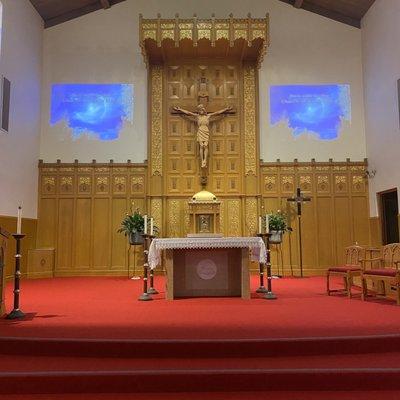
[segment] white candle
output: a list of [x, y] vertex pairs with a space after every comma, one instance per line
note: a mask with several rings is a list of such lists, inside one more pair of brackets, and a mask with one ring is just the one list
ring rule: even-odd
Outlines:
[[147, 215], [144, 215], [144, 234], [147, 234]]
[[259, 216], [259, 226], [258, 233], [261, 234], [262, 232], [262, 218], [263, 217]]
[[266, 229], [266, 233], [269, 233], [269, 217], [268, 213], [265, 217]]
[[153, 236], [154, 232], [154, 219], [152, 218], [150, 218], [150, 235]]
[[22, 222], [22, 210], [21, 206], [18, 207], [17, 222], [17, 234], [21, 234]]

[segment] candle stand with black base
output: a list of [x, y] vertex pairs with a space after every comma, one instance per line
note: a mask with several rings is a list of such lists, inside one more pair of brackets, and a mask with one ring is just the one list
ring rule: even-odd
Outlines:
[[260, 264], [260, 287], [257, 291], [258, 293], [262, 293], [264, 294], [263, 298], [267, 300], [276, 300], [277, 296], [273, 293], [272, 288], [272, 279], [271, 264], [270, 241], [271, 233], [265, 233], [263, 234], [258, 234], [257, 236], [262, 238], [264, 242], [266, 249], [267, 254], [266, 255], [266, 264], [265, 264], [267, 272], [267, 289], [265, 289], [264, 284], [264, 273], [263, 275], [264, 269], [263, 264]]
[[[259, 275], [260, 285], [258, 289], [255, 291], [258, 293], [267, 293], [267, 290], [264, 285], [264, 276], [265, 264], [263, 263], [259, 263]], [[262, 238], [265, 244], [265, 235], [267, 234], [260, 233], [256, 235], [261, 238]]]
[[[148, 288], [147, 293], [153, 295], [151, 294], [156, 294], [160, 293], [154, 288], [154, 269], [150, 269], [150, 287]], [[154, 237], [155, 236], [151, 236], [149, 240], [149, 247]]]
[[[146, 234], [143, 234], [144, 242], [144, 262], [143, 283], [143, 292], [140, 296], [138, 300], [141, 301], [149, 301], [153, 300], [153, 299], [148, 289], [148, 272], [149, 268], [148, 257], [149, 248], [152, 240], [154, 236]], [[151, 282], [151, 286], [153, 285], [152, 270], [150, 273]]]
[[21, 311], [19, 307], [20, 297], [20, 280], [21, 274], [20, 270], [21, 250], [21, 240], [26, 236], [23, 234], [12, 234], [16, 241], [15, 267], [14, 288], [14, 307], [12, 311], [5, 318], [11, 320], [24, 318], [25, 314]]

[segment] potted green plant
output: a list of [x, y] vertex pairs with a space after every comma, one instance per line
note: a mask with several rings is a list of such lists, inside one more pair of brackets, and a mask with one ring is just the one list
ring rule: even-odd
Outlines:
[[282, 242], [282, 236], [285, 231], [287, 231], [288, 227], [287, 222], [287, 218], [285, 214], [278, 210], [276, 213], [269, 214], [269, 219], [268, 217], [269, 225], [269, 230], [271, 234], [269, 241], [274, 244], [278, 244]]
[[130, 245], [140, 245], [144, 243], [143, 235], [144, 231], [144, 217], [140, 214], [139, 210], [135, 210], [131, 215], [127, 214], [121, 223], [121, 227], [118, 229], [118, 233], [122, 233], [129, 238]]

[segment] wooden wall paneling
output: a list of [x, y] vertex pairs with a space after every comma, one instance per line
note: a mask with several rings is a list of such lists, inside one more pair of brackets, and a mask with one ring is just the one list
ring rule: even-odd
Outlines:
[[[303, 253], [303, 270], [305, 275], [310, 274], [315, 274], [319, 268], [319, 252], [316, 251], [320, 247], [316, 245], [316, 238], [320, 238], [320, 227], [318, 223], [319, 219], [315, 215], [318, 211], [318, 201], [316, 202], [314, 198], [311, 202], [302, 204], [302, 231]], [[315, 214], [315, 210], [317, 210]]]
[[32, 249], [28, 250], [28, 278], [50, 278], [54, 277], [54, 257], [55, 255], [54, 248], [45, 248], [43, 249]]
[[74, 198], [61, 198], [58, 203], [58, 219], [57, 234], [56, 257], [56, 264], [55, 271], [69, 271], [72, 267], [73, 236], [74, 222]]
[[367, 197], [363, 196], [353, 196], [352, 200], [353, 208], [353, 217], [354, 237], [354, 241], [362, 245], [367, 245], [370, 243], [369, 222], [368, 216], [369, 210]]
[[[270, 207], [274, 211], [281, 209], [288, 213], [293, 232], [285, 234], [282, 246], [285, 272], [290, 272], [290, 265], [298, 274], [298, 230], [295, 205], [287, 202], [287, 197], [292, 197], [296, 187], [300, 187], [305, 195], [311, 196], [312, 202], [303, 204], [303, 263], [306, 274], [323, 274], [327, 266], [339, 263], [343, 258], [344, 248], [360, 238], [365, 242], [359, 244], [368, 244], [369, 227], [370, 223], [368, 216], [368, 191], [367, 182], [364, 178], [365, 162], [352, 162], [348, 160], [344, 162], [322, 162], [300, 163], [295, 160], [293, 163], [261, 163], [261, 192], [265, 207]], [[273, 264], [279, 261], [275, 258], [274, 249], [272, 255]]]
[[351, 221], [350, 199], [346, 196], [341, 197], [335, 197], [334, 200], [335, 224], [336, 250], [336, 263], [342, 265], [345, 261], [343, 249], [353, 244], [352, 237], [352, 231], [349, 227], [349, 221]]
[[383, 243], [382, 236], [381, 222], [379, 217], [371, 217], [369, 220], [370, 232], [371, 238], [370, 245], [374, 247], [378, 247], [382, 246]]
[[125, 216], [129, 207], [127, 207], [127, 200], [123, 198], [113, 199], [111, 206], [112, 208], [112, 217], [111, 219], [112, 223], [111, 230], [112, 238], [111, 265], [111, 269], [116, 270], [126, 270], [128, 265], [127, 264], [128, 239], [122, 234], [117, 232], [120, 226], [120, 223]]
[[111, 256], [111, 244], [110, 203], [110, 198], [95, 198], [93, 206], [93, 246], [92, 250], [93, 266], [94, 271], [109, 269]]
[[319, 255], [318, 264], [317, 268], [324, 270], [332, 265], [332, 263], [334, 260], [334, 256], [332, 247], [332, 243], [334, 243], [334, 239], [332, 219], [332, 215], [333, 211], [332, 206], [332, 202], [330, 197], [325, 197], [319, 196], [317, 199], [317, 205], [316, 203], [318, 218], [318, 236], [316, 241], [315, 241], [319, 249]]
[[74, 223], [74, 236], [73, 245], [75, 250], [74, 255], [74, 262], [71, 267], [77, 270], [89, 270], [92, 264], [91, 255], [91, 231], [92, 221], [91, 214], [92, 202], [90, 198], [76, 198], [76, 215]]
[[[54, 247], [56, 251], [56, 275], [126, 274], [127, 270], [127, 242], [123, 235], [116, 232], [124, 215], [131, 210], [132, 206], [146, 212], [147, 168], [145, 164], [115, 164], [111, 162], [107, 164], [81, 164], [77, 162], [65, 165], [58, 161], [55, 165], [39, 163], [39, 185], [41, 189], [39, 201], [38, 247]], [[141, 257], [136, 257], [139, 263]]]
[[54, 196], [53, 198], [41, 198], [39, 202], [38, 218], [37, 239], [37, 247], [56, 247], [57, 227], [57, 222], [58, 204], [57, 200]]

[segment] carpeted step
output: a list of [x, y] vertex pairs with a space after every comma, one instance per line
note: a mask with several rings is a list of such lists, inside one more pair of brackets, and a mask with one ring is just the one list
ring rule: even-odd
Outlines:
[[[252, 399], [263, 400], [339, 400], [375, 400], [383, 398], [386, 400], [398, 400], [400, 397], [400, 391], [392, 391], [386, 390], [384, 391], [288, 391], [248, 392], [211, 392], [195, 393], [191, 392], [173, 393], [161, 393], [123, 394], [119, 393], [95, 394], [51, 394], [51, 400], [189, 400], [248, 400]], [[49, 395], [0, 395], [0, 400], [49, 400]]]
[[255, 339], [173, 340], [87, 339], [45, 338], [0, 337], [0, 354], [42, 356], [83, 356], [87, 357], [168, 358], [200, 358], [249, 357], [301, 356], [347, 354], [382, 353], [391, 350], [400, 350], [400, 335], [379, 335], [377, 336], [320, 337], [298, 338]]
[[371, 366], [375, 368], [400, 368], [400, 352], [387, 353], [357, 354], [308, 356], [302, 357], [297, 356], [291, 357], [286, 356], [278, 357], [204, 358], [125, 358], [69, 357], [32, 356], [0, 355], [0, 372], [32, 372], [55, 371], [107, 371], [154, 370], [172, 370], [183, 369], [187, 370], [244, 369], [294, 369], [311, 368], [315, 369], [344, 368], [365, 368]]
[[400, 368], [384, 369], [373, 368], [363, 369], [358, 368], [348, 369], [291, 369], [273, 370], [269, 369], [205, 370], [170, 370], [104, 371], [34, 372], [0, 372], [0, 394], [22, 394], [91, 393], [135, 393], [158, 392], [162, 393], [175, 392], [213, 392], [218, 391], [227, 392], [254, 391], [258, 392], [273, 391], [326, 391], [339, 390], [343, 391], [360, 390], [400, 390]]

